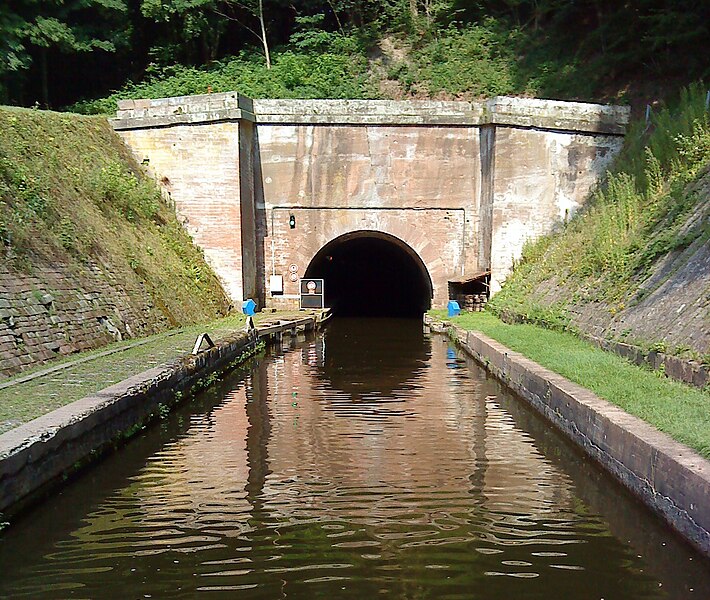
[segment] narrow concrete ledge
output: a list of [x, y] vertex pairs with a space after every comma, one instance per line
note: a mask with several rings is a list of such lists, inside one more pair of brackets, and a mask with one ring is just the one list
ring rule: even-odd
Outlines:
[[170, 115], [149, 115], [147, 110], [142, 109], [136, 112], [145, 113], [138, 116], [118, 118], [110, 121], [115, 131], [125, 130], [155, 128], [182, 125], [191, 125], [209, 123], [230, 122], [244, 120], [254, 122], [254, 115], [240, 109], [226, 109], [202, 112], [184, 113], [177, 113]]
[[241, 332], [196, 355], [187, 355], [168, 364], [148, 370], [45, 415], [0, 436], [0, 516], [5, 520], [59, 484], [70, 475], [135, 433], [144, 424], [160, 415], [161, 411], [178, 403], [182, 395], [201, 389], [210, 374], [228, 369], [253, 352], [259, 339], [278, 341], [284, 335], [292, 335], [317, 328], [318, 320], [310, 318], [286, 321], [259, 329], [254, 333]]
[[111, 123], [116, 130], [202, 124], [243, 119], [263, 124], [382, 125], [479, 126], [492, 125], [546, 129], [617, 135], [623, 135], [631, 113], [628, 107], [513, 97], [496, 97], [486, 101], [424, 101], [267, 99], [253, 100], [236, 92], [178, 97], [173, 98], [119, 101], [117, 116]]
[[658, 431], [647, 423], [600, 398], [588, 390], [541, 366], [478, 332], [466, 331], [457, 327], [449, 327], [448, 331], [473, 358], [530, 404], [669, 524], [676, 531], [705, 555], [710, 556], [710, 462], [689, 448]]
[[496, 97], [488, 101], [489, 122], [496, 125], [540, 128], [547, 129], [623, 135], [630, 118], [630, 106], [607, 105], [528, 98], [508, 97]]

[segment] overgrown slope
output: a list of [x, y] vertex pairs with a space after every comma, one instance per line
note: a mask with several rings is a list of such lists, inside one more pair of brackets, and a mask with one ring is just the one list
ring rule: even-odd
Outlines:
[[[130, 327], [122, 330], [123, 336], [156, 331], [170, 325], [179, 325], [212, 318], [225, 312], [229, 304], [219, 282], [176, 218], [173, 210], [164, 203], [154, 182], [145, 176], [104, 118], [0, 107], [0, 271], [9, 283], [1, 291], [7, 309], [14, 281], [17, 294], [34, 295], [39, 299], [58, 279], [91, 291], [77, 302], [81, 305], [92, 302], [91, 288], [100, 294], [109, 289], [121, 298], [121, 306], [132, 315]], [[0, 325], [11, 327], [17, 321], [10, 312], [0, 315]], [[19, 345], [30, 343], [23, 330], [13, 333]], [[44, 283], [46, 289], [25, 289], [29, 280]], [[47, 283], [44, 274], [51, 271], [53, 284]], [[55, 316], [52, 323], [60, 327], [63, 319]], [[49, 311], [61, 312], [62, 307], [53, 305]]]
[[650, 124], [637, 123], [629, 134], [625, 149], [604, 184], [595, 192], [587, 209], [569, 222], [563, 230], [526, 246], [522, 260], [490, 306], [499, 313], [508, 311], [553, 327], [573, 326], [599, 336], [626, 340], [639, 345], [680, 354], [706, 357], [710, 347], [710, 121], [704, 88], [696, 86], [683, 94], [680, 104], [676, 109], [659, 111]]

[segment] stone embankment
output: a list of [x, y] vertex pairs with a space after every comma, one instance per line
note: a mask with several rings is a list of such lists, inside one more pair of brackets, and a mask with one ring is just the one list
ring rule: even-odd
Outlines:
[[184, 356], [170, 363], [150, 369], [31, 421], [0, 436], [0, 514], [6, 518], [16, 513], [83, 467], [136, 433], [146, 423], [163, 415], [186, 396], [204, 388], [221, 372], [231, 368], [256, 352], [262, 343], [280, 340], [284, 336], [319, 328], [323, 314], [311, 317], [266, 323], [257, 329], [248, 329], [232, 334], [204, 351]]
[[73, 273], [64, 264], [53, 267], [36, 267], [31, 274], [22, 273], [0, 266], [0, 380], [34, 365], [59, 357], [103, 346], [117, 340], [155, 333], [168, 328], [170, 324], [165, 315], [155, 307], [147, 291], [138, 287], [129, 290], [109, 272], [94, 265], [87, 265], [83, 274]]
[[518, 394], [657, 514], [685, 539], [706, 555], [710, 557], [710, 462], [689, 448], [660, 432], [645, 422], [600, 398], [588, 390], [543, 367], [480, 333], [442, 325], [425, 316], [425, 322], [437, 331], [448, 332], [468, 354]]

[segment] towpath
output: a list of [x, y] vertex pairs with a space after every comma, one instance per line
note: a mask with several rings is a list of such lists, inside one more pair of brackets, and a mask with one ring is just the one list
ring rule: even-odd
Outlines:
[[[73, 355], [62, 360], [42, 365], [0, 382], [0, 434], [58, 408], [146, 370], [172, 361], [192, 351], [198, 335], [206, 331], [214, 342], [246, 327], [246, 316], [238, 314], [208, 323], [194, 325], [143, 338], [123, 341], [99, 349]], [[273, 313], [258, 313], [255, 317], [256, 327], [266, 327], [273, 322], [292, 320], [313, 316], [313, 312], [294, 311]]]

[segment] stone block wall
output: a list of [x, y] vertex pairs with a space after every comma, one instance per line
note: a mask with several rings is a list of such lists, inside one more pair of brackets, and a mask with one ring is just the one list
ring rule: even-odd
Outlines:
[[155, 308], [147, 291], [138, 288], [129, 290], [109, 273], [95, 265], [86, 266], [83, 273], [78, 273], [63, 265], [35, 267], [31, 274], [14, 271], [6, 265], [0, 265], [0, 379], [19, 372], [32, 365], [77, 352], [99, 347], [113, 341], [157, 332], [168, 327], [169, 323], [161, 311]]

